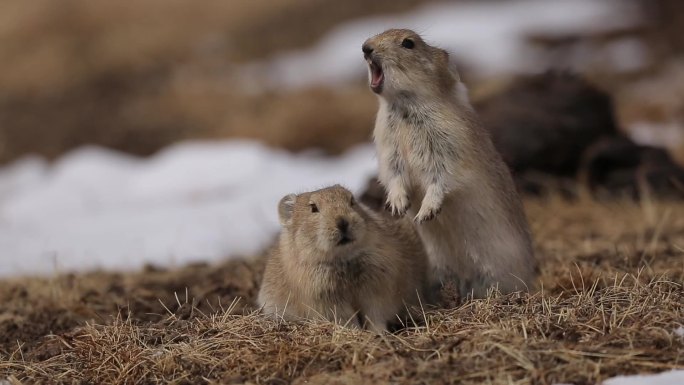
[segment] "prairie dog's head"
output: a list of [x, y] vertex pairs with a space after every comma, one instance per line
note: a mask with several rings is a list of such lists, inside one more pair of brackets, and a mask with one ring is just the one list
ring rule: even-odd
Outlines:
[[455, 83], [456, 79], [449, 69], [449, 56], [445, 50], [428, 45], [416, 32], [406, 29], [390, 29], [366, 40], [361, 48], [368, 64], [370, 88], [377, 94], [383, 96], [389, 96], [404, 91], [413, 92], [423, 90], [430, 92], [448, 91], [452, 89]]
[[292, 194], [283, 197], [279, 204], [279, 217], [284, 234], [289, 237], [296, 251], [303, 251], [316, 250], [325, 254], [335, 255], [337, 251], [344, 252], [362, 242], [365, 236], [367, 226], [363, 210], [357, 203], [352, 193], [341, 185], [337, 185], [319, 190], [296, 195]]

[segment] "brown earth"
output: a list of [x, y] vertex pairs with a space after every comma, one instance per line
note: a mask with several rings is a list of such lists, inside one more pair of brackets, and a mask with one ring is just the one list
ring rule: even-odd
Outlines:
[[614, 375], [684, 368], [684, 340], [673, 332], [684, 325], [684, 204], [652, 201], [600, 203], [583, 198], [573, 203], [554, 198], [526, 201], [542, 269], [540, 293], [498, 296], [469, 302], [450, 310], [427, 309], [418, 324], [382, 337], [368, 332], [343, 329], [321, 321], [302, 324], [267, 321], [252, 309], [262, 269], [261, 259], [224, 262], [217, 266], [195, 265], [170, 270], [151, 268], [135, 273], [87, 273], [0, 281], [0, 378], [7, 376], [10, 383], [225, 383], [381, 383], [548, 384], [557, 383], [591, 384]]

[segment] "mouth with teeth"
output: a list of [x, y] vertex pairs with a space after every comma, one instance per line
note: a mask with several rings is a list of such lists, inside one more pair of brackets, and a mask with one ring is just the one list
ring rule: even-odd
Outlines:
[[367, 60], [369, 68], [370, 80], [370, 87], [372, 91], [379, 94], [382, 90], [384, 82], [384, 74], [381, 66], [379, 62], [375, 59], [369, 58]]

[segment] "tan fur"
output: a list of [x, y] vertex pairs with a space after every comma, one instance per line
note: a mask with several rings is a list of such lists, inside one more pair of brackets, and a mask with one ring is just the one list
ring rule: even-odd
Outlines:
[[[419, 237], [409, 220], [386, 218], [355, 201], [350, 191], [337, 184], [321, 190], [284, 197], [278, 206], [282, 229], [278, 243], [269, 257], [258, 299], [265, 312], [291, 319], [302, 318], [324, 318], [338, 323], [369, 327], [377, 331], [386, 330], [387, 324], [405, 312], [406, 305], [418, 304], [418, 295], [422, 298], [427, 280], [427, 259]], [[344, 237], [339, 225], [340, 220], [348, 222], [348, 244], [338, 244]], [[313, 204], [318, 211], [312, 213]]]
[[[396, 214], [408, 213], [413, 217], [430, 259], [434, 281], [443, 284], [453, 280], [462, 296], [483, 297], [493, 285], [505, 293], [533, 287], [537, 272], [537, 263], [533, 255], [528, 223], [508, 169], [493, 145], [488, 132], [480, 123], [468, 99], [465, 87], [448, 66], [448, 53], [427, 44], [414, 31], [393, 29], [370, 38], [363, 44], [364, 55], [369, 64], [369, 79], [372, 65], [382, 68], [384, 83], [373, 91], [378, 93], [380, 104], [374, 134], [380, 165], [379, 179], [388, 191], [388, 204]], [[402, 46], [403, 39], [409, 39], [415, 44], [411, 49]]]

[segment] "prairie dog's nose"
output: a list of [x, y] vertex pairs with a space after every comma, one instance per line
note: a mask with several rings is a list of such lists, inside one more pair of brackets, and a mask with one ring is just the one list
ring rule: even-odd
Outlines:
[[362, 50], [364, 54], [365, 59], [366, 58], [373, 52], [373, 48], [368, 44], [363, 44], [362, 46]]
[[336, 224], [338, 228], [342, 233], [346, 233], [347, 232], [349, 227], [349, 223], [346, 219], [342, 217], [338, 217], [336, 220]]

